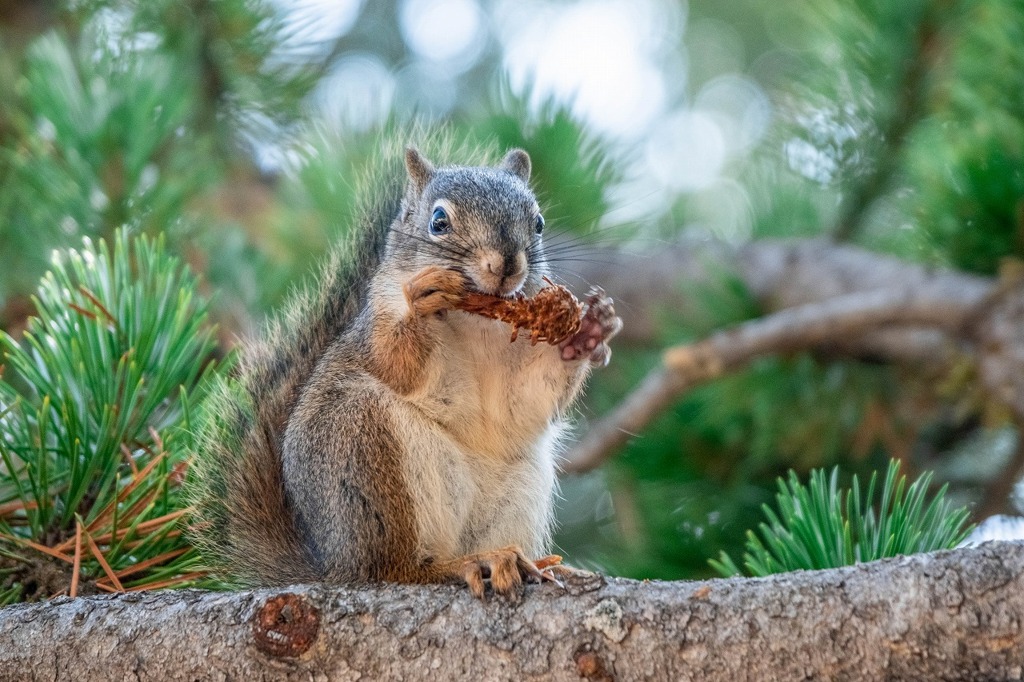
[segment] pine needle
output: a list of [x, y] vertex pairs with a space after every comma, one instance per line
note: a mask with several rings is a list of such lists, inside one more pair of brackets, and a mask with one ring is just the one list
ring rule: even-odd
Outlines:
[[204, 571], [196, 571], [172, 578], [167, 580], [134, 586], [127, 589], [128, 592], [147, 590], [152, 590], [178, 586], [190, 581], [206, 577], [208, 573]]
[[96, 543], [88, 532], [84, 532], [90, 551], [99, 563], [103, 570], [106, 576], [114, 587], [119, 591], [125, 591], [117, 575], [111, 568]]
[[109, 544], [125, 538], [130, 534], [143, 534], [153, 530], [157, 530], [187, 514], [189, 510], [182, 509], [171, 513], [136, 525], [132, 527], [120, 530], [115, 533], [106, 533], [96, 538], [97, 542], [104, 544]]
[[134, 477], [137, 477], [139, 470], [131, 451], [126, 444], [122, 442], [120, 445], [120, 449], [124, 457], [125, 461], [129, 466]]
[[28, 500], [18, 499], [4, 504], [0, 504], [0, 517], [4, 517], [17, 511], [24, 511], [33, 510], [38, 508], [38, 502], [34, 500]]
[[75, 550], [73, 563], [72, 576], [69, 592], [69, 596], [73, 598], [77, 597], [82, 554], [82, 547], [81, 543], [82, 535], [82, 527], [80, 522], [76, 522], [76, 533]]
[[53, 548], [29, 540], [4, 533], [0, 533], [0, 537], [13, 543], [23, 545], [43, 553], [67, 563], [73, 563], [73, 558]]
[[141, 562], [133, 566], [116, 572], [117, 578], [124, 578], [143, 571], [153, 566], [158, 566], [182, 555], [191, 550], [187, 547], [171, 551]]

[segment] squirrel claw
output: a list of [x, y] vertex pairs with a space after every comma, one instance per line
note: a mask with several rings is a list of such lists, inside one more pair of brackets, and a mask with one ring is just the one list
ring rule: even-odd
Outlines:
[[546, 581], [552, 583], [561, 589], [565, 591], [565, 585], [558, 579], [552, 574], [548, 571], [544, 571], [543, 573]]

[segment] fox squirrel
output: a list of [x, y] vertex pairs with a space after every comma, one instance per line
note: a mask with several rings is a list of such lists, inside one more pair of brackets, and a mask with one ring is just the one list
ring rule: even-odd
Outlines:
[[268, 331], [264, 340], [245, 349], [236, 376], [222, 380], [207, 403], [190, 490], [197, 517], [192, 530], [206, 558], [224, 573], [245, 584], [276, 585], [313, 581], [353, 584], [381, 581], [420, 583], [463, 581], [481, 598], [488, 582], [494, 592], [515, 597], [523, 581], [550, 578], [561, 558], [545, 555], [550, 542], [557, 447], [566, 425], [564, 418], [592, 366], [608, 363], [608, 342], [622, 324], [601, 290], [592, 290], [577, 332], [556, 345], [534, 344], [524, 337], [510, 343], [506, 324], [457, 309], [468, 293], [510, 298], [536, 295], [550, 274], [541, 237], [545, 223], [530, 187], [531, 160], [524, 150], [510, 150], [496, 167], [435, 166], [413, 147], [404, 150], [405, 171], [366, 180], [370, 193], [358, 233], [327, 265], [312, 294], [303, 295]]

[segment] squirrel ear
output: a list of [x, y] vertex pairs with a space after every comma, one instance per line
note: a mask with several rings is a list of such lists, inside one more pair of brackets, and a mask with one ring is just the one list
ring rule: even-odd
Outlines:
[[405, 157], [405, 162], [411, 187], [418, 193], [422, 192], [431, 179], [434, 173], [434, 165], [428, 160], [414, 147], [411, 146], [406, 148]]
[[525, 182], [529, 182], [532, 167], [530, 158], [526, 151], [517, 148], [509, 151], [502, 160], [498, 167], [517, 176]]

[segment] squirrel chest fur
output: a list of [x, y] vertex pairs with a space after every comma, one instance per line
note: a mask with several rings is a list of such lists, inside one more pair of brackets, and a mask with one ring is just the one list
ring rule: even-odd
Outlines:
[[[602, 291], [591, 292], [577, 333], [557, 345], [531, 344], [527, 334], [512, 343], [507, 324], [458, 309], [468, 291], [501, 297], [536, 295], [550, 273], [543, 254], [543, 219], [529, 186], [530, 158], [520, 150], [509, 152], [497, 167], [435, 167], [413, 148], [405, 152], [406, 186], [397, 215], [375, 239], [376, 249], [366, 270], [333, 293], [345, 300], [324, 302], [322, 330], [290, 337], [308, 351], [292, 372], [255, 354], [240, 382], [252, 401], [236, 451], [200, 454], [225, 456], [216, 478], [223, 483], [211, 548], [229, 570], [262, 584], [314, 579], [348, 584], [373, 581], [428, 582], [463, 580], [480, 596], [488, 580], [495, 591], [513, 594], [525, 578], [545, 579], [557, 568], [557, 557], [543, 557], [550, 541], [557, 450], [567, 411], [592, 366], [608, 362], [607, 342], [622, 325]], [[214, 433], [206, 438], [208, 449], [223, 450]], [[220, 434], [233, 428], [230, 415], [221, 422]], [[267, 393], [275, 400], [276, 409], [265, 408]]]

